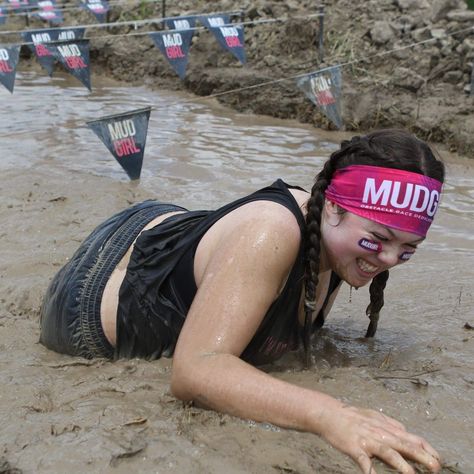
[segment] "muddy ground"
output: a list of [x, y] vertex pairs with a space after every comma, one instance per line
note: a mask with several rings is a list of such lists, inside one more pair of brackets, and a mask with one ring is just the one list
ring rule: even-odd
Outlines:
[[[188, 71], [184, 83], [180, 81], [147, 37], [92, 40], [92, 55], [98, 71], [105, 71], [117, 78], [135, 83], [144, 81], [152, 87], [185, 89], [199, 95], [219, 94], [229, 90], [245, 88], [241, 91], [222, 95], [220, 101], [240, 111], [297, 119], [319, 127], [333, 129], [333, 125], [304, 97], [292, 80], [253, 89], [244, 89], [249, 86], [316, 70], [329, 65], [343, 64], [343, 120], [346, 130], [365, 131], [373, 127], [405, 126], [426, 139], [445, 143], [454, 151], [474, 156], [474, 99], [469, 93], [474, 52], [474, 11], [468, 11], [463, 0], [372, 0], [368, 1], [332, 0], [325, 2], [324, 41], [323, 62], [318, 51], [319, 18], [307, 19], [308, 15], [317, 13], [317, 2], [308, 0], [274, 1], [263, 0], [236, 2], [222, 0], [167, 2], [167, 16], [206, 12], [242, 10], [242, 21], [248, 22], [269, 19], [282, 19], [278, 23], [246, 25], [245, 40], [248, 63], [244, 67], [230, 54], [222, 51], [208, 31], [198, 31], [191, 47]], [[136, 9], [124, 9], [112, 12], [110, 21], [133, 19], [139, 15]], [[160, 6], [144, 5], [142, 17], [161, 13]]]
[[[49, 280], [98, 222], [134, 201], [160, 197], [161, 193], [104, 175], [69, 168], [59, 161], [76, 155], [77, 149], [58, 146], [52, 125], [42, 134], [20, 135], [20, 148], [30, 147], [42, 158], [32, 166], [2, 169], [0, 286], [0, 473], [58, 473], [76, 471], [98, 473], [156, 472], [161, 473], [355, 473], [355, 465], [316, 436], [254, 423], [184, 405], [169, 394], [170, 361], [87, 361], [55, 354], [38, 344], [38, 315], [40, 302]], [[435, 10], [422, 1], [331, 1], [326, 4], [325, 63], [320, 62], [315, 44], [318, 20], [297, 19], [316, 10], [312, 1], [258, 1], [238, 3], [246, 19], [285, 18], [281, 24], [246, 26], [247, 67], [240, 66], [232, 56], [223, 52], [208, 32], [200, 31], [193, 43], [186, 80], [180, 81], [147, 37], [123, 37], [124, 29], [111, 29], [114, 38], [99, 38], [105, 32], [91, 29], [92, 82], [97, 74], [155, 89], [185, 90], [203, 97], [365, 57], [372, 58], [346, 67], [343, 73], [343, 113], [346, 130], [365, 131], [373, 127], [402, 125], [473, 158], [474, 125], [473, 100], [468, 94], [474, 39], [471, 31], [446, 38], [442, 35], [473, 24], [460, 2], [434, 0]], [[344, 292], [335, 313], [335, 319], [314, 345], [315, 367], [302, 371], [300, 357], [292, 354], [265, 370], [282, 379], [323, 391], [355, 404], [384, 410], [430, 440], [445, 458], [444, 473], [468, 473], [472, 464], [473, 334], [464, 324], [473, 324], [472, 255], [469, 251], [469, 214], [472, 210], [472, 186], [461, 180], [474, 174], [472, 162], [455, 159], [451, 163], [449, 193], [463, 197], [440, 214], [440, 228], [413, 269], [409, 287], [401, 275], [391, 278], [383, 324], [374, 343], [359, 338], [365, 328], [366, 294]], [[291, 81], [220, 95], [218, 100], [239, 111], [291, 118], [329, 129], [334, 128], [304, 97]], [[169, 15], [234, 10], [237, 2], [197, 1], [167, 2]], [[161, 6], [144, 3], [138, 8], [113, 8], [110, 21], [160, 16]], [[434, 37], [435, 41], [377, 58], [377, 53]], [[92, 23], [89, 14], [79, 13], [68, 18], [68, 24]], [[180, 177], [172, 175], [163, 185], [179, 199], [174, 183]], [[391, 472], [376, 463], [378, 473]]]
[[[343, 65], [342, 115], [345, 129], [362, 132], [372, 128], [392, 126], [403, 126], [430, 140], [447, 144], [451, 150], [470, 156], [474, 155], [474, 96], [470, 95], [472, 66], [474, 59], [474, 11], [467, 10], [465, 0], [332, 0], [326, 1], [323, 33], [324, 45], [322, 57], [317, 45], [319, 40], [319, 18], [307, 18], [318, 12], [318, 3], [311, 0], [263, 0], [235, 2], [229, 0], [199, 1], [166, 1], [166, 16], [219, 12], [242, 12], [231, 21], [244, 21], [247, 63], [244, 67], [229, 53], [223, 51], [209, 32], [201, 28], [196, 31], [190, 51], [190, 59], [185, 80], [181, 82], [145, 32], [163, 28], [161, 23], [112, 27], [106, 31], [102, 28], [88, 28], [86, 36], [91, 38], [92, 72], [110, 75], [131, 84], [146, 84], [151, 87], [190, 91], [200, 96], [220, 94], [218, 100], [240, 111], [296, 119], [325, 129], [334, 129], [334, 125], [309, 102], [291, 79], [255, 88], [247, 87], [287, 78], [339, 63]], [[162, 2], [144, 2], [115, 4], [109, 15], [109, 22], [162, 18]], [[67, 24], [90, 24], [96, 22], [88, 12], [66, 13]], [[43, 26], [36, 20], [30, 19], [30, 27]], [[257, 23], [273, 19], [282, 20], [274, 23]], [[16, 27], [23, 27], [21, 20]]]

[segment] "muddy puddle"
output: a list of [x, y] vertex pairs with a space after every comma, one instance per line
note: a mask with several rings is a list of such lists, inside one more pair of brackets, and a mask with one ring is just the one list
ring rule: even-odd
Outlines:
[[[3, 112], [0, 116], [1, 227], [0, 280], [0, 466], [29, 473], [95, 472], [220, 473], [274, 473], [356, 472], [354, 464], [314, 435], [293, 432], [185, 406], [169, 395], [170, 361], [86, 361], [52, 353], [38, 344], [38, 308], [48, 281], [97, 223], [132, 202], [150, 198], [169, 200], [193, 209], [214, 207], [268, 184], [278, 177], [307, 188], [323, 161], [345, 135], [320, 131], [294, 122], [234, 113], [210, 101], [199, 101], [187, 95], [132, 87], [94, 76], [92, 94], [70, 77], [59, 74], [52, 80], [38, 70], [19, 71], [14, 95], [0, 90]], [[427, 438], [442, 453], [447, 466], [444, 471], [470, 473], [474, 464], [474, 331], [465, 328], [466, 323], [474, 327], [474, 161], [447, 155], [448, 175], [441, 210], [426, 242], [410, 262], [392, 272], [377, 336], [372, 342], [362, 339], [367, 323], [364, 310], [368, 300], [367, 290], [343, 291], [320, 338], [313, 344], [314, 368], [302, 371], [300, 357], [292, 353], [266, 369], [277, 377], [326, 392], [354, 404], [380, 409], [405, 423], [409, 429]], [[131, 183], [109, 152], [84, 123], [90, 119], [153, 105], [141, 181]], [[377, 463], [377, 472], [391, 472]]]

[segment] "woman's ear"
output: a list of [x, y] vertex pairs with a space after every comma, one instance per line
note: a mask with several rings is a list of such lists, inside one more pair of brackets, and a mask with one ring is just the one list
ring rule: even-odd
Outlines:
[[334, 226], [339, 224], [341, 218], [341, 214], [340, 209], [338, 205], [332, 201], [326, 198], [324, 203], [323, 210], [323, 215], [326, 222], [330, 225]]

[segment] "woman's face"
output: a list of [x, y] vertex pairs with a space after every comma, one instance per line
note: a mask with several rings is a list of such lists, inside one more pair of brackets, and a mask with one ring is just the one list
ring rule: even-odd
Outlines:
[[365, 285], [378, 274], [408, 260], [415, 250], [418, 244], [422, 242], [424, 238], [412, 233], [396, 230], [348, 212], [341, 213], [341, 208], [326, 199], [323, 213], [322, 224], [322, 242], [321, 263], [323, 269], [330, 269], [335, 272], [347, 283], [357, 288]]

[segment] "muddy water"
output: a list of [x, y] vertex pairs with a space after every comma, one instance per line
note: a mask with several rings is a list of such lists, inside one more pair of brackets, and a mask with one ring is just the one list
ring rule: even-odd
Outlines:
[[[166, 360], [150, 363], [142, 361], [90, 362], [51, 353], [38, 344], [38, 306], [48, 281], [87, 234], [103, 218], [137, 200], [150, 198], [167, 199], [194, 209], [214, 207], [280, 178], [309, 188], [313, 175], [344, 135], [324, 132], [291, 122], [233, 113], [209, 101], [197, 101], [186, 95], [129, 87], [94, 77], [91, 95], [72, 78], [60, 74], [52, 80], [35, 70], [19, 73], [14, 96], [0, 90], [2, 109], [0, 120], [1, 221], [0, 278], [0, 462], [27, 472], [68, 472], [79, 467], [85, 472], [300, 472], [355, 472], [354, 464], [313, 435], [288, 431], [184, 406], [168, 394], [170, 362]], [[355, 404], [383, 410], [426, 438], [443, 454], [448, 472], [471, 472], [474, 465], [474, 332], [463, 327], [474, 322], [473, 278], [474, 274], [474, 162], [448, 155], [448, 177], [441, 210], [428, 239], [410, 262], [393, 271], [386, 291], [386, 302], [376, 339], [369, 342], [361, 338], [366, 328], [367, 290], [343, 291], [320, 337], [313, 343], [314, 368], [303, 372], [298, 355], [291, 354], [267, 369], [276, 377], [326, 392]], [[149, 105], [153, 105], [141, 181], [132, 183], [95, 135], [84, 126], [85, 121]], [[388, 472], [379, 463], [376, 472]]]

